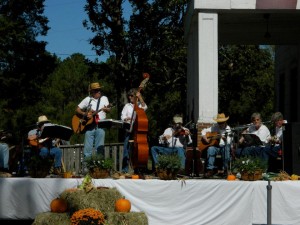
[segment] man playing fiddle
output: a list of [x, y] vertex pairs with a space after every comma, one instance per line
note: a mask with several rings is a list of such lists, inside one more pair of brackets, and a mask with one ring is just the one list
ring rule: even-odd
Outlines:
[[231, 133], [231, 128], [227, 124], [227, 120], [229, 119], [229, 115], [227, 118], [224, 113], [220, 113], [213, 119], [217, 122], [210, 127], [206, 128], [201, 131], [202, 138], [201, 140], [207, 148], [207, 159], [206, 166], [207, 172], [205, 175], [206, 178], [210, 178], [216, 173], [218, 169], [215, 164], [215, 160], [217, 155], [221, 155], [222, 161], [222, 170], [224, 176], [226, 176], [226, 172], [228, 169], [228, 164], [230, 160], [230, 153], [232, 140]]
[[183, 120], [181, 116], [177, 115], [176, 114], [173, 118], [173, 122], [172, 127], [167, 128], [164, 132], [159, 138], [159, 142], [162, 146], [155, 146], [151, 147], [151, 153], [155, 166], [158, 162], [158, 156], [161, 154], [178, 154], [178, 155], [181, 159], [181, 168], [184, 169], [185, 167], [185, 162], [186, 158], [185, 153], [185, 149], [187, 145], [192, 143], [192, 140], [189, 129], [186, 128], [182, 126], [182, 124]]

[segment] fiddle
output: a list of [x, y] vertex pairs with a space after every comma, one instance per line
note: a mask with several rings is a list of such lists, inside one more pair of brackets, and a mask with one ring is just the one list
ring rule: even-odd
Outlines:
[[177, 137], [182, 136], [189, 135], [190, 133], [188, 129], [184, 129], [181, 125], [177, 124], [175, 127], [173, 134], [173, 136]]

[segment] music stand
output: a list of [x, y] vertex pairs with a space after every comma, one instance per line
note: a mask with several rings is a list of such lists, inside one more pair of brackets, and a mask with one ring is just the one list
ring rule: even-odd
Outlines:
[[244, 142], [246, 147], [251, 146], [259, 146], [263, 145], [262, 141], [260, 139], [257, 135], [253, 134], [246, 133], [248, 134], [242, 134], [242, 137], [243, 135], [245, 141]]
[[68, 141], [73, 133], [73, 130], [69, 127], [64, 126], [50, 123], [51, 124], [44, 124], [44, 126], [40, 136], [40, 138], [57, 138]]
[[123, 122], [122, 120], [106, 119], [102, 119], [104, 120], [99, 120], [98, 123], [98, 127], [101, 128], [108, 128], [108, 129], [112, 127], [115, 128], [122, 128], [123, 126]]

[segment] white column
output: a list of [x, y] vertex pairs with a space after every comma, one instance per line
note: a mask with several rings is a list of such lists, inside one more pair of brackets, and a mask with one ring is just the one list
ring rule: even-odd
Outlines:
[[215, 13], [198, 13], [191, 23], [188, 35], [187, 58], [187, 110], [189, 118], [198, 123], [209, 123], [213, 122], [212, 119], [218, 112], [218, 15]]

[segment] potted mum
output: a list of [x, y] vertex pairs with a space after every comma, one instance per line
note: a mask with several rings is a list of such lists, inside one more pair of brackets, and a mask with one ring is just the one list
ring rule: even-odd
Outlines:
[[113, 167], [113, 161], [111, 158], [107, 158], [105, 159], [103, 155], [99, 154], [94, 154], [89, 157], [87, 157], [84, 159], [84, 163], [86, 167], [89, 171], [90, 176], [93, 178], [105, 178], [109, 176], [110, 174], [110, 172]]
[[168, 154], [166, 155], [159, 155], [158, 158], [158, 162], [156, 166], [156, 169], [157, 175], [160, 179], [165, 180], [169, 180], [176, 179], [178, 172], [181, 168], [181, 158], [176, 154]]
[[232, 172], [235, 173], [240, 173], [241, 175], [241, 179], [244, 180], [249, 180], [253, 181], [254, 180], [258, 180], [262, 178], [262, 173], [266, 171], [267, 167], [267, 162], [262, 159], [258, 157], [253, 157], [250, 156], [246, 157], [242, 157], [234, 160], [232, 164]]

